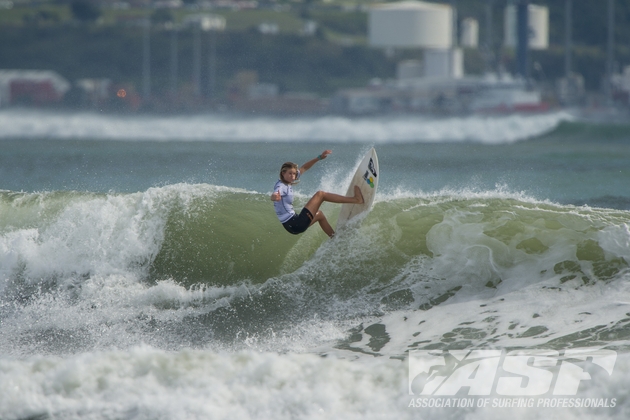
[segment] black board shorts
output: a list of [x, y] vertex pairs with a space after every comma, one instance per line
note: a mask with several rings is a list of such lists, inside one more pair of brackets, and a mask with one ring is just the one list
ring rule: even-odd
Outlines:
[[298, 234], [302, 233], [307, 230], [311, 223], [313, 218], [312, 214], [307, 208], [303, 208], [299, 215], [294, 214], [292, 218], [287, 221], [283, 223], [284, 228], [291, 234]]

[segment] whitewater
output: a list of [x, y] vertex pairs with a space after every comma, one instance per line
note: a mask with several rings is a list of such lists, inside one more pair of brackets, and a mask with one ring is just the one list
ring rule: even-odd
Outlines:
[[[630, 190], [630, 128], [582, 123], [560, 115], [452, 118], [448, 120], [386, 119], [371, 121], [326, 117], [300, 120], [211, 116], [156, 118], [2, 111], [2, 129], [10, 118], [20, 127], [2, 137], [0, 209], [0, 419], [332, 419], [417, 419], [582, 418], [623, 419], [630, 414], [627, 396], [630, 334]], [[383, 173], [373, 211], [330, 240], [315, 227], [298, 236], [288, 235], [277, 221], [268, 195], [284, 160], [303, 162], [330, 147], [334, 153], [310, 171], [296, 188], [298, 209], [318, 188], [343, 194], [363, 152], [376, 143]], [[418, 362], [427, 355], [457, 367], [446, 381], [455, 391], [426, 393], [439, 371], [424, 379]], [[517, 362], [516, 352], [526, 352], [525, 369], [511, 374], [509, 362]], [[325, 203], [323, 210], [334, 224], [339, 206]], [[495, 377], [485, 392], [480, 390], [482, 371]], [[560, 393], [561, 383], [577, 383], [575, 390]], [[479, 133], [479, 127], [498, 127], [494, 133]], [[506, 383], [520, 383], [506, 395]], [[166, 129], [154, 128], [159, 119]]]
[[204, 115], [156, 117], [147, 115], [143, 117], [129, 117], [92, 113], [44, 113], [28, 110], [8, 110], [0, 113], [1, 138], [25, 137], [34, 138], [173, 141], [222, 141], [237, 142], [258, 141], [291, 142], [298, 140], [311, 141], [388, 143], [394, 141], [422, 141], [429, 142], [447, 139], [451, 141], [477, 141], [489, 144], [511, 142], [533, 137], [552, 130], [560, 122], [576, 119], [569, 112], [559, 112], [535, 117], [518, 115], [488, 118], [480, 117], [434, 119], [416, 116], [404, 117], [351, 118], [332, 116], [292, 118], [248, 117], [225, 115]]

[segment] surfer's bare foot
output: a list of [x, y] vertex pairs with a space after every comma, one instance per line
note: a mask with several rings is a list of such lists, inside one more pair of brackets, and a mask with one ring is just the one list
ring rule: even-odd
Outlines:
[[355, 185], [354, 187], [355, 195], [356, 196], [354, 196], [357, 201], [357, 204], [363, 204], [364, 202], [363, 196], [361, 192], [359, 187]]

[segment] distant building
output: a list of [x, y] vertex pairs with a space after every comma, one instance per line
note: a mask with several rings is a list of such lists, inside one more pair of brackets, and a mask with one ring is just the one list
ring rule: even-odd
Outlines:
[[424, 76], [429, 77], [449, 78], [458, 79], [463, 78], [463, 52], [459, 49], [454, 47], [454, 27], [453, 23], [454, 13], [453, 8], [447, 5], [417, 1], [404, 1], [374, 5], [369, 9], [368, 24], [368, 42], [370, 46], [388, 50], [397, 49], [422, 49], [424, 57]]
[[38, 105], [43, 105], [62, 101], [65, 94], [71, 87], [70, 83], [56, 72], [48, 70], [0, 70], [0, 106], [7, 106], [13, 104]]
[[560, 104], [567, 106], [572, 106], [580, 104], [584, 102], [586, 98], [585, 84], [583, 75], [572, 73], [567, 77], [560, 78], [557, 82], [557, 94]]
[[461, 33], [460, 46], [468, 48], [478, 48], [479, 30], [479, 24], [477, 20], [472, 18], [466, 18], [462, 20], [461, 27]]
[[250, 99], [255, 99], [274, 98], [278, 97], [279, 90], [278, 85], [269, 83], [256, 83], [248, 86], [247, 91], [247, 97]]
[[203, 13], [198, 13], [185, 16], [181, 24], [185, 27], [198, 27], [203, 31], [207, 31], [211, 30], [216, 31], [221, 31], [225, 29], [226, 25], [226, 18], [220, 15]]
[[305, 20], [302, 30], [302, 34], [306, 35], [307, 36], [313, 36], [317, 33], [318, 26], [317, 22], [312, 20], [307, 20], [306, 22]]
[[[356, 115], [386, 113], [425, 113], [447, 115], [482, 113], [546, 112], [550, 105], [543, 100], [542, 93], [523, 78], [514, 78], [506, 74], [487, 74], [483, 76], [465, 75], [463, 49], [457, 46], [456, 10], [450, 5], [417, 1], [400, 1], [374, 5], [369, 8], [368, 25], [368, 44], [373, 47], [384, 48], [387, 53], [399, 49], [414, 49], [422, 51], [422, 59], [404, 60], [398, 63], [397, 78], [361, 88], [339, 90], [330, 100], [330, 111]], [[548, 46], [548, 8], [528, 5], [530, 31], [529, 48], [545, 50]], [[460, 47], [477, 48], [479, 41], [479, 24], [475, 19], [467, 18], [462, 21]], [[512, 5], [505, 13], [506, 35], [512, 36], [505, 45], [516, 44], [516, 10]]]
[[264, 34], [275, 35], [279, 33], [279, 26], [277, 23], [273, 22], [264, 22], [258, 25], [258, 29], [261, 34]]
[[157, 9], [162, 8], [173, 9], [177, 9], [183, 7], [184, 3], [182, 0], [158, 0], [153, 2], [152, 6]]
[[614, 74], [612, 77], [612, 83], [613, 97], [615, 101], [619, 104], [627, 106], [630, 105], [630, 66], [625, 66], [621, 74]]
[[90, 104], [94, 106], [104, 102], [109, 99], [111, 88], [112, 90], [112, 83], [110, 79], [81, 79], [75, 82], [75, 86], [82, 91], [86, 101]]
[[[549, 46], [549, 12], [548, 7], [529, 4], [527, 8], [528, 12], [528, 45], [530, 49], [539, 50], [546, 50]], [[512, 47], [516, 47], [518, 42], [517, 31], [517, 9], [514, 4], [510, 4], [505, 8], [504, 23], [504, 40], [505, 46]]]
[[399, 66], [399, 78], [395, 80], [388, 80], [378, 85], [371, 85], [364, 88], [342, 89], [330, 100], [330, 109], [334, 112], [356, 115], [387, 113], [419, 113], [461, 115], [473, 113], [500, 113], [543, 112], [548, 110], [549, 105], [543, 101], [540, 92], [528, 89], [523, 79], [514, 79], [508, 75], [498, 78], [494, 75], [478, 76], [469, 76], [458, 79], [419, 77], [413, 76], [415, 62], [404, 62], [404, 66]]
[[451, 6], [419, 1], [404, 1], [400, 2], [373, 5], [369, 10], [368, 23], [368, 41], [370, 46], [386, 48], [426, 48], [447, 49], [453, 47], [453, 11]]

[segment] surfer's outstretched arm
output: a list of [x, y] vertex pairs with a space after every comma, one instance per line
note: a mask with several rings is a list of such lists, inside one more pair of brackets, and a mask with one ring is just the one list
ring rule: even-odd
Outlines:
[[301, 174], [302, 174], [312, 167], [312, 166], [320, 160], [321, 160], [325, 159], [328, 155], [332, 153], [332, 151], [330, 150], [325, 150], [324, 152], [315, 158], [312, 159], [305, 163], [298, 169], [300, 173]]

